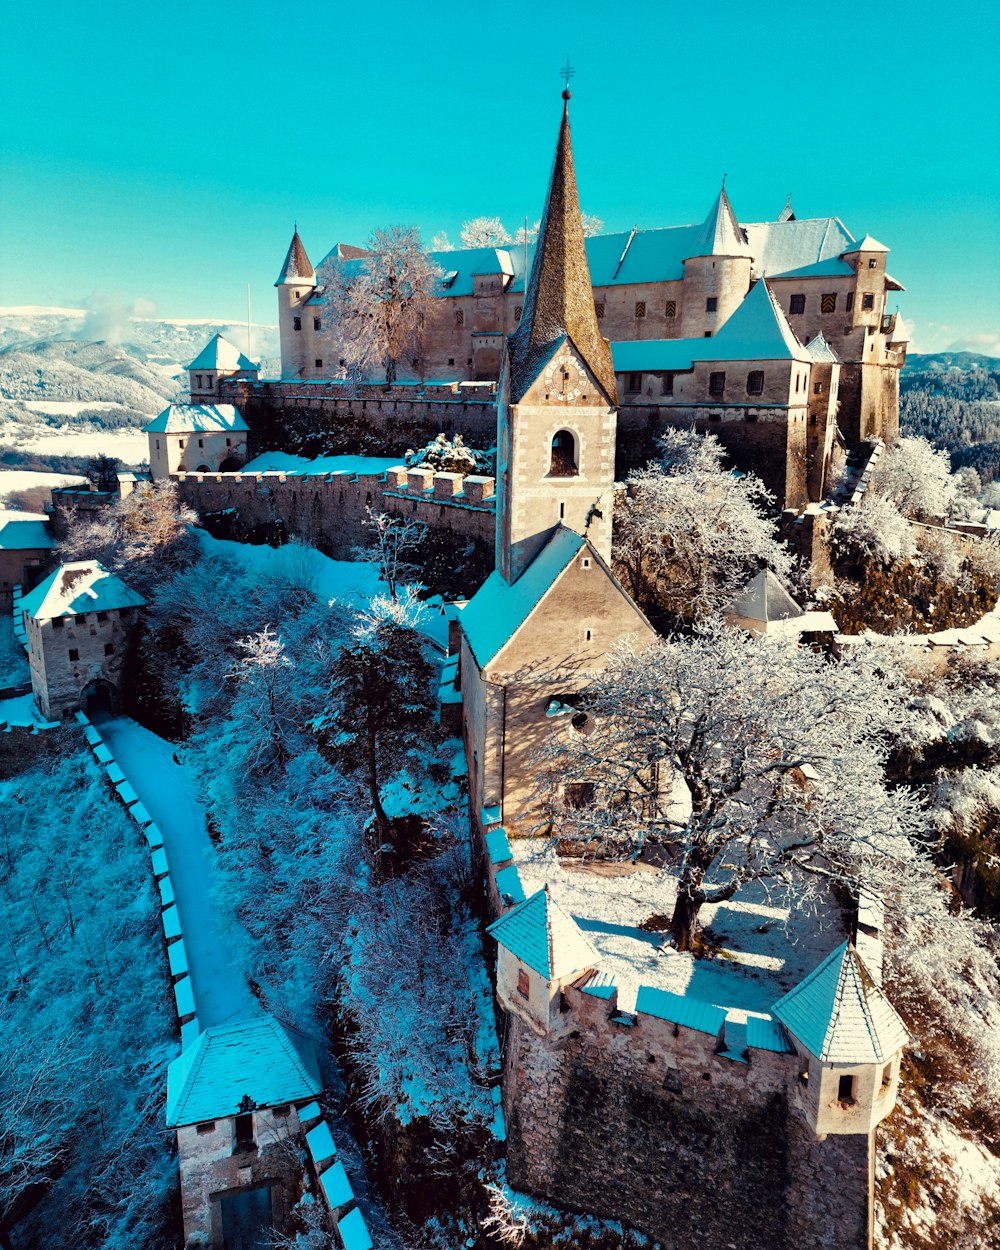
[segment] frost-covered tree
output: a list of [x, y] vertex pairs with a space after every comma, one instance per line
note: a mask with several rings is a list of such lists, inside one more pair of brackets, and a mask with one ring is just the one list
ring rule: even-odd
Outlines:
[[944, 521], [949, 515], [958, 493], [959, 483], [953, 475], [948, 452], [933, 447], [925, 438], [901, 438], [883, 454], [873, 478], [871, 492], [892, 502], [905, 517], [920, 521]]
[[257, 757], [265, 769], [271, 758], [283, 769], [289, 758], [287, 734], [291, 722], [287, 705], [289, 660], [283, 642], [272, 625], [266, 625], [263, 629], [238, 641], [239, 658], [228, 674], [230, 680], [245, 688], [250, 700], [253, 722], [260, 728], [260, 741]]
[[842, 508], [831, 528], [831, 543], [835, 554], [857, 565], [869, 561], [887, 567], [912, 559], [916, 552], [916, 542], [913, 530], [895, 502], [886, 496], [867, 492], [858, 503]]
[[425, 317], [430, 307], [441, 271], [423, 245], [415, 227], [395, 226], [374, 230], [366, 245], [368, 253], [363, 262], [332, 262], [324, 274], [333, 333], [349, 366], [366, 371], [383, 369], [387, 386], [395, 383], [401, 360], [418, 351]]
[[583, 852], [635, 859], [644, 856], [677, 877], [677, 892], [670, 930], [678, 950], [691, 949], [701, 906], [731, 898], [746, 882], [785, 879], [794, 871], [805, 881], [883, 879], [885, 866], [910, 852], [908, 837], [923, 829], [917, 805], [904, 788], [888, 789], [882, 775], [889, 734], [900, 718], [903, 699], [888, 656], [876, 649], [859, 649], [850, 660], [835, 665], [807, 648], [714, 625], [687, 639], [659, 640], [636, 656], [621, 649], [581, 702], [570, 724], [559, 721], [546, 752], [551, 777], [577, 783], [570, 792], [553, 785], [549, 812], [560, 839], [577, 843]]
[[581, 214], [584, 237], [595, 236], [601, 234], [604, 228], [604, 220], [594, 214], [584, 213]]
[[718, 612], [764, 564], [786, 578], [792, 563], [785, 547], [778, 541], [776, 525], [767, 510], [772, 500], [762, 483], [752, 474], [737, 476], [724, 468], [722, 448], [714, 436], [702, 436], [690, 431], [670, 431], [661, 442], [663, 460], [629, 475], [626, 496], [615, 509], [614, 569], [637, 602], [654, 617], [685, 624]]
[[404, 460], [408, 467], [427, 466], [439, 471], [470, 474], [487, 472], [490, 468], [492, 453], [467, 447], [461, 434], [456, 434], [451, 438], [440, 432], [436, 437], [419, 450], [407, 449]]
[[388, 587], [391, 600], [396, 600], [401, 585], [415, 580], [420, 570], [412, 558], [421, 549], [429, 530], [425, 523], [412, 518], [395, 516], [375, 511], [368, 506], [363, 524], [368, 543], [354, 549], [359, 559], [375, 559], [381, 579]]
[[381, 797], [381, 783], [389, 771], [430, 727], [432, 716], [431, 670], [422, 653], [423, 642], [415, 627], [420, 607], [411, 591], [395, 599], [379, 596], [372, 600], [368, 610], [356, 614], [351, 634], [333, 664], [326, 707], [313, 723], [331, 757], [346, 770], [363, 770], [380, 844], [390, 843], [392, 828]]
[[431, 252], [449, 252], [455, 250], [450, 238], [446, 232], [441, 232], [433, 236], [431, 244]]
[[480, 248], [505, 246], [511, 242], [511, 237], [499, 217], [481, 216], [469, 220], [464, 223], [460, 233], [462, 248]]

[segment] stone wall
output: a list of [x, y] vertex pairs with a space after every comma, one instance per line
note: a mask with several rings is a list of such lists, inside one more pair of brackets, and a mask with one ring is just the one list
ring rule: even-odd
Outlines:
[[58, 720], [81, 708], [87, 688], [97, 685], [115, 706], [121, 692], [121, 679], [130, 633], [137, 619], [136, 610], [129, 608], [86, 613], [73, 617], [59, 617], [39, 622], [25, 615], [28, 643], [28, 655], [35, 701], [47, 719]]
[[828, 1250], [867, 1250], [871, 1200], [868, 1137], [863, 1135], [814, 1139], [795, 1105], [799, 1062], [796, 1056], [751, 1049], [747, 1063], [716, 1054], [716, 1037], [646, 1016], [622, 1016], [608, 1000], [571, 988], [563, 995], [569, 1030], [561, 1040], [539, 1038], [517, 1017], [505, 1016], [504, 1105], [508, 1128], [508, 1171], [512, 1185], [564, 1205], [639, 1228], [669, 1250], [794, 1250], [806, 1246]]

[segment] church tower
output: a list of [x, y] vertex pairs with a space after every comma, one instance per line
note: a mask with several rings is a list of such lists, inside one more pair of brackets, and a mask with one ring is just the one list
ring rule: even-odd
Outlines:
[[559, 523], [588, 538], [604, 561], [610, 565], [617, 397], [610, 343], [600, 335], [586, 253], [573, 160], [568, 112], [569, 91], [563, 91], [564, 107], [553, 169], [520, 322], [505, 344], [498, 389], [498, 510], [496, 567], [507, 584], [515, 582]]
[[296, 227], [283, 266], [275, 285], [278, 291], [279, 329], [282, 378], [291, 379], [308, 377], [313, 355], [313, 335], [314, 323], [307, 305], [316, 288], [316, 275], [302, 243]]

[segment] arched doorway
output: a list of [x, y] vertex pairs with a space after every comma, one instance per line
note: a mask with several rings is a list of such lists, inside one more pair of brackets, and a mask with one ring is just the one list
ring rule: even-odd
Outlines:
[[109, 682], [101, 677], [90, 682], [81, 693], [81, 706], [88, 716], [93, 720], [105, 719], [116, 714], [119, 706], [119, 694], [115, 687]]
[[220, 463], [219, 472], [235, 472], [241, 470], [244, 462], [239, 457], [229, 456]]

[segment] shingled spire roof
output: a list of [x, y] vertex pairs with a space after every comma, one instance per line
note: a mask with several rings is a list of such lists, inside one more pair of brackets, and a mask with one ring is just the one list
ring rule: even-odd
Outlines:
[[567, 91], [553, 170], [539, 232], [520, 323], [506, 344], [510, 363], [511, 401], [516, 404], [525, 394], [564, 337], [568, 337], [612, 403], [618, 403], [610, 344], [599, 332], [585, 245], [571, 143]]
[[690, 257], [719, 256], [750, 256], [750, 250], [743, 231], [732, 208], [723, 182], [720, 192], [701, 228], [692, 242], [696, 250], [690, 251]]
[[296, 227], [279, 277], [274, 285], [315, 284], [315, 272], [309, 260]]

